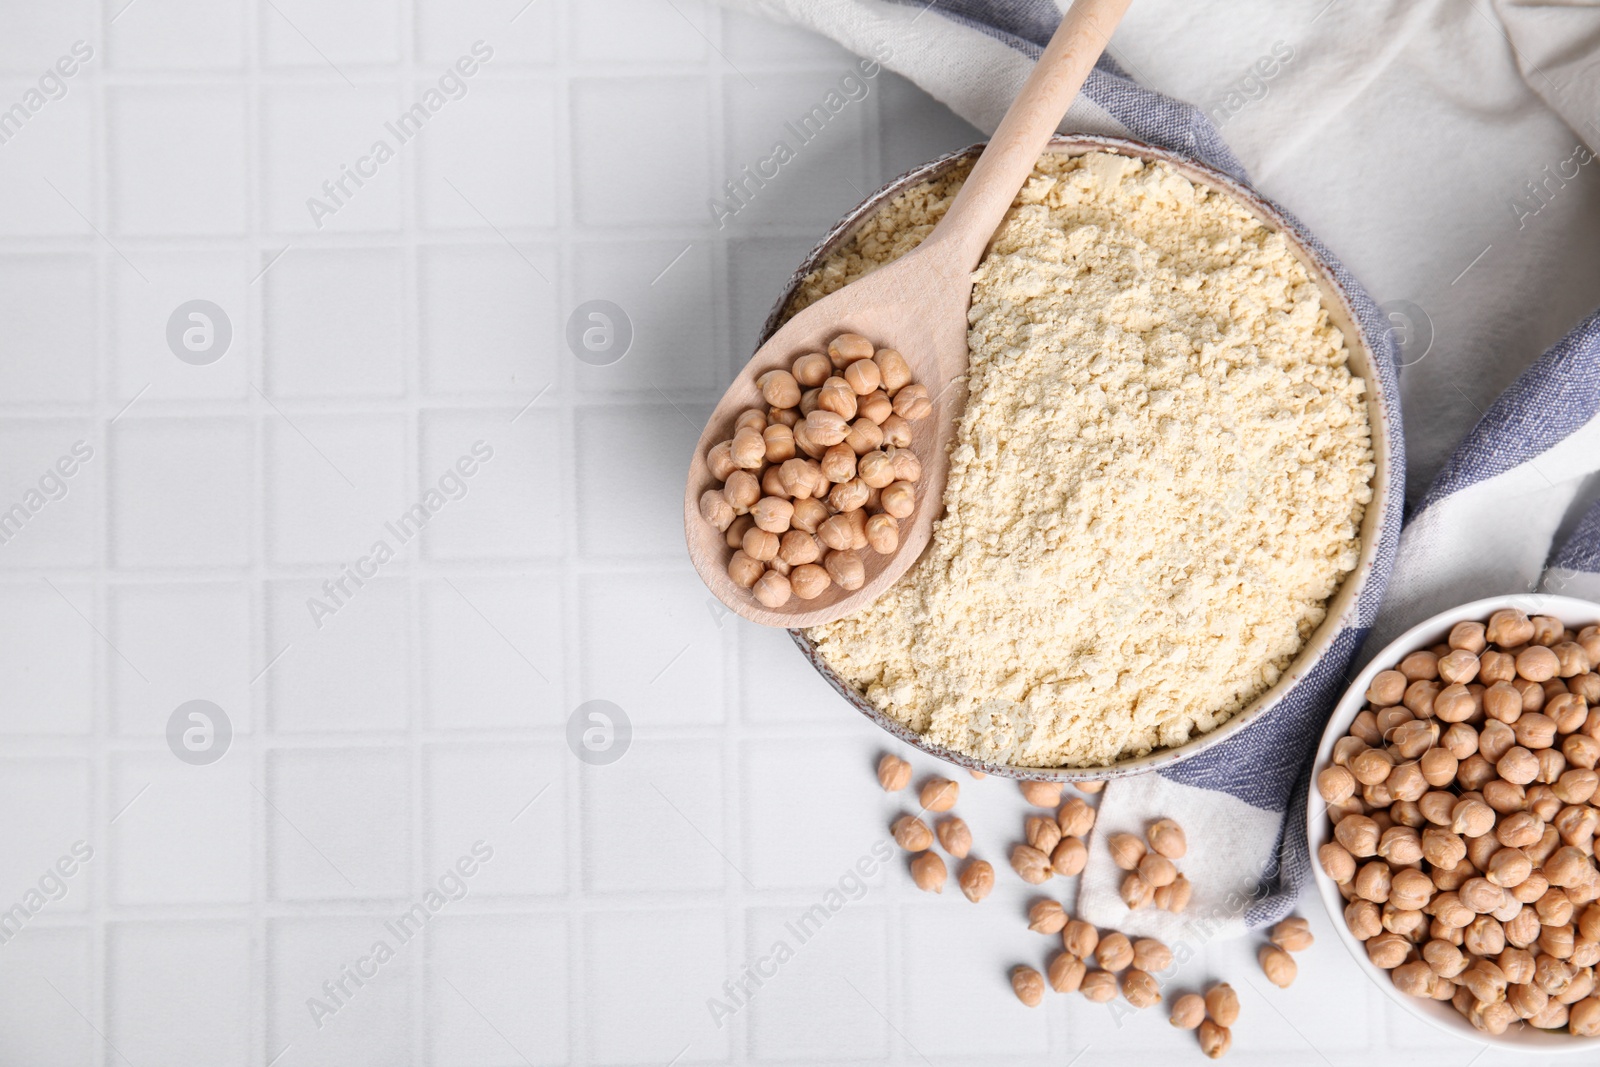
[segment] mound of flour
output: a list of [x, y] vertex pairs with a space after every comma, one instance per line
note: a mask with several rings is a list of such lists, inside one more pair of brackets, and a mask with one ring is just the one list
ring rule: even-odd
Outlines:
[[[875, 705], [936, 742], [983, 759], [1033, 766], [1100, 765], [1176, 744], [1215, 727], [1273, 684], [1325, 615], [1325, 604], [1357, 562], [1359, 529], [1374, 470], [1362, 382], [1347, 369], [1343, 335], [1327, 318], [1319, 291], [1284, 242], [1229, 197], [1197, 187], [1167, 166], [1098, 153], [1072, 159], [1042, 159], [977, 272], [970, 316], [970, 399], [957, 430], [943, 516], [921, 561], [869, 609], [810, 631], [822, 656]], [[960, 187], [959, 175], [904, 194], [804, 283], [798, 307], [916, 246]]]

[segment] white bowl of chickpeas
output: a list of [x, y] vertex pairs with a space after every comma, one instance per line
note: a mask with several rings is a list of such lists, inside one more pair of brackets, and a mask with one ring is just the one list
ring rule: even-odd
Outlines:
[[1594, 856], [1600, 797], [1600, 604], [1560, 596], [1520, 594], [1475, 601], [1436, 615], [1397, 638], [1362, 670], [1333, 712], [1318, 750], [1307, 802], [1307, 833], [1318, 891], [1347, 949], [1390, 998], [1417, 1017], [1460, 1036], [1526, 1052], [1596, 1051], [1600, 1044], [1600, 872]]

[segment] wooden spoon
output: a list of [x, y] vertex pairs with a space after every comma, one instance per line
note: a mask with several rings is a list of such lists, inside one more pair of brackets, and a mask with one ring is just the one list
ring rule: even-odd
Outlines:
[[[969, 358], [967, 337], [972, 275], [994, 233], [1132, 0], [1075, 0], [940, 223], [916, 249], [800, 311], [761, 346], [719, 402], [695, 448], [685, 490], [684, 517], [690, 559], [710, 590], [734, 612], [759, 624], [789, 628], [811, 626], [835, 620], [868, 606], [921, 556], [940, 512], [948, 470], [947, 448], [964, 405]], [[913, 423], [913, 449], [923, 466], [912, 515], [901, 521], [899, 547], [888, 555], [862, 550], [867, 580], [854, 592], [833, 585], [813, 601], [792, 597], [781, 607], [768, 609], [730, 579], [725, 568], [732, 552], [722, 534], [699, 514], [700, 495], [717, 484], [705, 462], [709, 448], [732, 437], [734, 421], [743, 410], [766, 407], [755, 382], [768, 369], [787, 369], [802, 353], [826, 351], [828, 342], [845, 331], [864, 335], [878, 347], [898, 349], [935, 401], [930, 415]]]

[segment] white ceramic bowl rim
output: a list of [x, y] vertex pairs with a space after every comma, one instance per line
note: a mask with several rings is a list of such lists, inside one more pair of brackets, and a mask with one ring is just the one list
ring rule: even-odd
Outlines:
[[[1385, 505], [1393, 476], [1389, 460], [1395, 453], [1395, 426], [1383, 389], [1368, 388], [1367, 399], [1377, 469], [1373, 481], [1373, 501], [1363, 522], [1360, 559], [1329, 603], [1328, 615], [1274, 685], [1220, 726], [1185, 743], [1099, 768], [1037, 768], [986, 762], [933, 743], [870, 704], [824, 662], [802, 630], [789, 631], [801, 653], [843, 699], [864, 716], [901, 741], [949, 763], [996, 776], [1030, 780], [1075, 781], [1112, 779], [1150, 772], [1199, 754], [1239, 733], [1277, 706], [1292, 688], [1316, 668], [1344, 630], [1357, 624], [1361, 595], [1372, 578], [1379, 549], [1392, 515]], [[1361, 329], [1349, 295], [1324, 257], [1306, 240], [1297, 224], [1260, 195], [1220, 171], [1171, 151], [1130, 139], [1097, 135], [1056, 136], [1048, 150], [1072, 154], [1105, 151], [1166, 163], [1195, 182], [1227, 193], [1287, 239], [1290, 247], [1319, 285], [1330, 314], [1345, 335], [1347, 346], [1370, 368], [1379, 360]], [[760, 338], [764, 342], [783, 323], [785, 308], [802, 279], [891, 198], [907, 188], [937, 177], [983, 147], [979, 144], [941, 156], [898, 177], [869, 196], [828, 232], [793, 274], [767, 319]]]
[[1319, 745], [1306, 798], [1306, 831], [1316, 889], [1341, 940], [1364, 973], [1408, 1013], [1444, 1031], [1499, 1048], [1523, 1052], [1562, 1053], [1586, 1051], [1594, 1055], [1600, 1039], [1574, 1037], [1566, 1033], [1541, 1031], [1522, 1025], [1498, 1037], [1477, 1031], [1447, 1002], [1432, 1002], [1405, 994], [1395, 987], [1388, 973], [1371, 962], [1362, 944], [1349, 930], [1343, 916], [1344, 901], [1333, 881], [1315, 860], [1319, 846], [1332, 838], [1325, 805], [1315, 787], [1315, 773], [1328, 764], [1334, 743], [1343, 736], [1365, 702], [1364, 695], [1373, 677], [1413, 650], [1440, 643], [1458, 621], [1485, 621], [1494, 611], [1515, 607], [1531, 614], [1548, 614], [1575, 628], [1600, 622], [1600, 604], [1552, 594], [1523, 593], [1486, 598], [1466, 603], [1434, 615], [1397, 636], [1358, 673], [1334, 709]]

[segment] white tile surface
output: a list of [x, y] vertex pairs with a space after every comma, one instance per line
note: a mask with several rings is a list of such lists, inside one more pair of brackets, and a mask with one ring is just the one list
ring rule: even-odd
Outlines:
[[250, 929], [242, 923], [160, 923], [117, 923], [107, 931], [108, 1000], [117, 1008], [107, 1039], [132, 1062], [159, 1061], [177, 1067], [197, 1067], [218, 1062], [245, 1062], [250, 1055], [252, 1018], [251, 976], [257, 965]]
[[117, 815], [109, 830], [111, 899], [123, 905], [246, 903], [252, 898], [255, 810], [260, 800], [249, 779], [250, 768], [241, 756], [202, 767], [188, 766], [163, 751], [120, 755], [109, 768]]
[[112, 157], [110, 201], [115, 232], [128, 236], [183, 235], [238, 235], [247, 229], [246, 161], [249, 139], [246, 102], [240, 91], [219, 86], [199, 88], [123, 88], [109, 95], [109, 151]]
[[[94, 54], [0, 152], [0, 516], [22, 503], [29, 517], [0, 531], [0, 911], [27, 905], [19, 934], [0, 922], [0, 1065], [80, 1067], [792, 1063], [1072, 1063], [1201, 1062], [1193, 1043], [1152, 1011], [1134, 1019], [1062, 997], [1031, 1013], [1011, 997], [1006, 971], [1052, 951], [1020, 918], [1038, 892], [1007, 877], [1003, 859], [1023, 810], [1009, 784], [962, 779], [961, 809], [1002, 883], [984, 904], [918, 894], [898, 853], [720, 1027], [707, 1006], [848, 875], [912, 798], [879, 793], [870, 772], [889, 739], [840, 704], [779, 633], [749, 627], [719, 610], [682, 559], [679, 485], [699, 421], [752, 349], [778, 288], [829, 222], [883, 180], [977, 135], [902, 78], [884, 72], [724, 228], [707, 203], [851, 67], [852, 56], [822, 39], [694, 0], [61, 0], [0, 10], [0, 109], [81, 39]], [[1478, 1050], [1420, 1028], [1363, 983], [1322, 917], [1309, 908], [1320, 935], [1291, 991], [1253, 989], [1253, 945], [1198, 945], [1171, 988], [1229, 977], [1247, 1002], [1232, 1059], [1244, 1064], [1392, 1062], [1464, 1067]], [[567, 746], [568, 716], [590, 699], [615, 702], [632, 722], [631, 746], [611, 765], [582, 763]], [[220, 761], [194, 767], [167, 750], [167, 719], [192, 698], [219, 704], [234, 732]], [[633, 335], [628, 355], [607, 367], [580, 363], [566, 340], [569, 318], [592, 299], [620, 306]], [[173, 311], [198, 298], [220, 305], [233, 333], [226, 355], [204, 367], [179, 361], [166, 340]], [[383, 137], [396, 151], [318, 227], [306, 203]], [[404, 144], [385, 126], [444, 79], [439, 106]], [[428, 896], [479, 840], [493, 849], [452, 899]], [[40, 483], [80, 439], [91, 454], [58, 489]], [[423, 935], [402, 940], [385, 925], [416, 905], [429, 915]], [[48, 875], [79, 840], [94, 853], [60, 884]], [[455, 100], [451, 70], [479, 41], [483, 58]], [[393, 553], [359, 584], [347, 574], [382, 540]], [[382, 940], [394, 954], [358, 986], [351, 977]]]
[[111, 653], [112, 705], [117, 733], [150, 737], [163, 734], [169, 714], [179, 705], [191, 699], [207, 699], [226, 709], [236, 733], [250, 732], [252, 704], [249, 680], [256, 673], [250, 659], [252, 610], [248, 587], [238, 582], [202, 582], [181, 584], [124, 584], [110, 590], [108, 638], [122, 654]]

